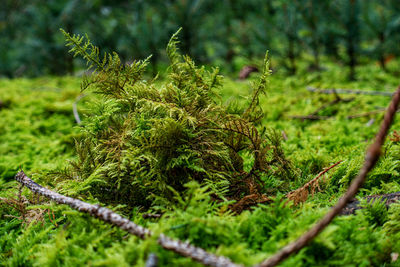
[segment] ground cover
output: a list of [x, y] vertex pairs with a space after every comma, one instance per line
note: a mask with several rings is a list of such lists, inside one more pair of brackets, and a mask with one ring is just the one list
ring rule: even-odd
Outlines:
[[[102, 204], [159, 233], [185, 240], [216, 254], [224, 255], [239, 263], [249, 265], [258, 263], [289, 242], [297, 238], [324, 214], [345, 190], [360, 168], [366, 147], [371, 143], [383, 116], [383, 110], [391, 100], [388, 96], [340, 95], [342, 99], [355, 98], [350, 101], [341, 101], [317, 112], [325, 119], [303, 120], [292, 117], [309, 115], [325, 104], [335, 100], [336, 96], [312, 93], [306, 90], [306, 86], [384, 91], [394, 91], [398, 84], [395, 74], [381, 72], [376, 65], [360, 66], [358, 82], [347, 82], [339, 67], [327, 63], [327, 70], [319, 73], [303, 72], [289, 78], [278, 72], [270, 76], [266, 95], [259, 99], [265, 115], [258, 127], [273, 128], [282, 135], [282, 149], [296, 170], [296, 177], [283, 187], [281, 178], [273, 175], [262, 176], [265, 192], [274, 191], [275, 199], [235, 215], [229, 208], [232, 202], [217, 202], [211, 192], [197, 183], [191, 181], [184, 186], [188, 189], [168, 202], [158, 198], [150, 210], [137, 208], [129, 209], [125, 206], [104, 202]], [[122, 265], [144, 265], [150, 254], [156, 254], [160, 266], [176, 266], [197, 265], [189, 259], [178, 256], [159, 247], [155, 238], [143, 241], [69, 208], [51, 203], [32, 195], [26, 188], [19, 195], [18, 186], [13, 177], [21, 166], [37, 183], [64, 193], [74, 193], [61, 186], [58, 180], [52, 180], [54, 170], [61, 170], [67, 166], [67, 161], [76, 159], [74, 138], [78, 139], [82, 132], [73, 115], [72, 106], [80, 92], [79, 88], [80, 78], [72, 77], [47, 78], [32, 79], [0, 80], [0, 139], [0, 179], [2, 203], [0, 210], [0, 264], [7, 266], [58, 266], [95, 265], [99, 266]], [[284, 266], [335, 265], [362, 266], [379, 265], [396, 266], [399, 250], [399, 205], [394, 203], [388, 211], [381, 205], [376, 204], [353, 215], [339, 217], [309, 246], [283, 263]], [[386, 142], [384, 152], [376, 168], [372, 171], [359, 195], [385, 194], [400, 191], [399, 178], [399, 141], [393, 131], [400, 128], [398, 119], [392, 127], [391, 139]], [[283, 205], [286, 193], [299, 188], [325, 168], [340, 160], [344, 162], [329, 171], [321, 181], [319, 190], [304, 203], [296, 206]], [[226, 77], [220, 92], [223, 105], [239, 106], [249, 100], [245, 97], [251, 93], [249, 81], [239, 82]], [[79, 115], [84, 119], [90, 107], [89, 101], [97, 96], [89, 95], [78, 102]], [[251, 155], [244, 154], [244, 170], [250, 169], [253, 163]], [[89, 194], [77, 196], [92, 203], [99, 203], [99, 199]], [[148, 218], [147, 213], [162, 213], [162, 218]], [[256, 80], [258, 75], [254, 74], [250, 80]], [[86, 187], [85, 180], [79, 186]], [[366, 115], [372, 111], [379, 112]]]

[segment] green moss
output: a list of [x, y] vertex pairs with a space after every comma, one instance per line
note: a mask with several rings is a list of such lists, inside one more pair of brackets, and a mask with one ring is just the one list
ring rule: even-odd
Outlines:
[[[20, 166], [37, 181], [48, 187], [69, 195], [76, 195], [92, 203], [98, 203], [113, 208], [155, 232], [187, 240], [212, 252], [227, 256], [236, 262], [250, 265], [258, 263], [301, 235], [329, 209], [356, 175], [362, 163], [365, 150], [377, 131], [382, 115], [373, 116], [376, 122], [366, 125], [370, 118], [347, 119], [348, 115], [360, 114], [388, 105], [388, 97], [357, 96], [354, 101], [332, 107], [337, 113], [331, 120], [309, 122], [290, 119], [290, 115], [307, 115], [334, 97], [309, 93], [304, 86], [353, 88], [367, 90], [394, 90], [398, 82], [397, 77], [379, 71], [377, 66], [359, 66], [359, 81], [348, 83], [340, 68], [326, 61], [328, 71], [318, 74], [300, 73], [294, 77], [286, 77], [277, 72], [270, 77], [266, 96], [260, 96], [260, 104], [266, 116], [255, 126], [261, 132], [264, 126], [284, 132], [287, 137], [282, 143], [283, 150], [294, 166], [294, 177], [288, 179], [280, 172], [268, 172], [259, 176], [263, 183], [262, 191], [278, 196], [275, 202], [254, 207], [237, 215], [230, 213], [228, 206], [233, 201], [222, 201], [210, 192], [220, 190], [222, 197], [232, 181], [228, 175], [223, 179], [190, 179], [186, 172], [178, 186], [164, 188], [166, 196], [153, 189], [151, 212], [164, 213], [161, 219], [142, 219], [143, 210], [138, 206], [116, 206], [113, 197], [100, 198], [99, 191], [105, 182], [118, 181], [120, 175], [138, 178], [144, 186], [152, 176], [151, 169], [146, 169], [139, 175], [124, 169], [140, 166], [141, 158], [129, 152], [119, 166], [111, 165], [106, 168], [101, 164], [95, 168], [75, 154], [75, 139], [79, 150], [89, 153], [85, 145], [79, 146], [88, 136], [95, 136], [95, 140], [107, 140], [96, 135], [111, 125], [127, 128], [117, 121], [127, 112], [125, 104], [89, 93], [78, 105], [84, 127], [77, 126], [72, 113], [72, 104], [79, 93], [80, 78], [68, 77], [47, 77], [35, 79], [0, 80], [0, 100], [9, 103], [0, 110], [0, 197], [12, 198], [17, 194], [16, 183], [12, 178]], [[42, 222], [26, 226], [17, 218], [20, 214], [4, 202], [0, 202], [0, 266], [7, 266], [144, 266], [149, 254], [156, 253], [160, 266], [200, 266], [192, 261], [160, 248], [154, 238], [143, 241], [67, 207], [43, 203], [42, 208], [49, 208], [54, 211], [57, 227], [45, 212]], [[390, 256], [400, 252], [399, 219], [399, 204], [393, 204], [387, 212], [381, 207], [371, 207], [352, 216], [339, 217], [305, 249], [283, 262], [282, 266], [398, 266], [398, 260], [393, 263]], [[382, 157], [368, 178], [360, 195], [379, 194], [400, 191], [399, 168], [400, 151], [397, 142], [388, 141]], [[149, 113], [135, 114], [132, 118], [136, 128], [131, 127], [125, 136], [136, 146], [139, 139], [131, 138], [140, 135], [142, 140], [162, 135], [153, 128], [162, 129], [171, 138], [179, 135], [190, 139], [194, 133], [172, 116], [162, 107], [157, 107], [156, 118], [166, 120], [161, 122], [153, 120]], [[214, 90], [220, 99], [211, 94], [208, 101], [234, 116], [242, 115], [249, 103], [247, 96], [252, 93], [249, 81], [240, 82], [225, 78], [224, 84]], [[193, 155], [179, 140], [173, 140], [181, 157], [171, 157], [163, 150], [138, 150], [144, 161], [158, 160], [153, 162], [156, 170], [185, 166], [192, 173], [211, 172], [209, 166], [199, 163], [197, 154]], [[298, 207], [285, 206], [280, 201], [288, 191], [295, 189], [311, 179], [324, 168], [340, 160], [345, 160], [342, 164], [328, 172], [319, 192]], [[60, 173], [69, 166], [68, 160], [87, 163], [78, 165], [89, 174], [85, 179], [66, 178], [72, 172], [64, 171], [63, 179]], [[166, 88], [179, 81], [170, 78], [152, 82], [147, 96], [152, 97], [155, 88]], [[255, 162], [251, 152], [240, 153], [244, 170], [249, 172]], [[104, 174], [115, 167], [116, 179], [104, 180]], [[123, 181], [113, 184], [112, 190], [118, 190], [133, 181]], [[149, 189], [135, 192], [144, 200], [148, 197]], [[187, 123], [187, 113], [181, 113], [175, 108], [173, 115], [184, 114]], [[26, 189], [22, 194], [31, 200], [31, 194]], [[397, 119], [392, 130], [400, 129], [400, 124]], [[187, 99], [181, 96], [176, 98], [183, 105]], [[204, 99], [200, 99], [197, 105], [204, 105]], [[104, 146], [104, 152], [115, 146]], [[108, 157], [95, 152], [94, 156]], [[48, 175], [58, 169], [59, 174]]]

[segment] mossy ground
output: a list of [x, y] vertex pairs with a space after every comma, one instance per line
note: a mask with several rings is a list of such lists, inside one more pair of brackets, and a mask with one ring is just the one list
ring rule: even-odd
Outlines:
[[[334, 99], [334, 95], [324, 95], [308, 92], [306, 86], [346, 88], [383, 91], [394, 91], [400, 83], [395, 74], [382, 72], [375, 64], [358, 68], [358, 82], [348, 82], [342, 68], [326, 62], [327, 70], [319, 73], [309, 73], [305, 70], [296, 76], [288, 77], [277, 72], [271, 76], [267, 97], [262, 97], [261, 103], [266, 115], [262, 122], [263, 126], [284, 132], [288, 139], [282, 143], [285, 153], [299, 171], [298, 176], [290, 185], [287, 191], [298, 188], [313, 177], [324, 168], [342, 159], [342, 164], [329, 172], [321, 191], [298, 207], [284, 206], [280, 200], [286, 192], [281, 192], [273, 204], [261, 205], [238, 215], [227, 212], [227, 203], [214, 204], [205, 189], [194, 183], [187, 184], [188, 190], [170, 205], [161, 219], [143, 219], [140, 211], [134, 209], [127, 215], [134, 221], [151, 229], [192, 243], [209, 251], [228, 256], [234, 261], [248, 265], [256, 264], [299, 236], [323, 215], [345, 190], [348, 184], [357, 173], [363, 161], [364, 151], [374, 138], [384, 113], [352, 119], [346, 116], [365, 113], [388, 105], [390, 97], [357, 95], [353, 101], [334, 105], [322, 111], [319, 115], [335, 115], [329, 120], [303, 121], [290, 118], [291, 115], [307, 115], [322, 105]], [[68, 160], [74, 159], [74, 138], [78, 136], [80, 131], [72, 112], [72, 104], [79, 93], [80, 78], [68, 77], [48, 78], [0, 80], [0, 99], [3, 103], [0, 112], [0, 197], [14, 198], [17, 191], [17, 183], [12, 179], [20, 167], [35, 180], [50, 188], [57, 188], [56, 182], [44, 177], [47, 172], [65, 167]], [[3, 203], [0, 207], [0, 265], [9, 266], [144, 266], [149, 253], [155, 253], [159, 259], [159, 266], [178, 266], [197, 265], [189, 259], [178, 256], [159, 247], [154, 239], [143, 241], [69, 208], [49, 203], [29, 207], [53, 210], [43, 216], [43, 221], [26, 225], [18, 218], [18, 211]], [[398, 260], [392, 263], [392, 256], [400, 253], [399, 208], [398, 203], [387, 212], [381, 207], [367, 208], [356, 215], [336, 218], [331, 225], [304, 250], [284, 262], [284, 266], [398, 266]], [[365, 195], [400, 191], [400, 151], [397, 142], [387, 141], [384, 153], [377, 166], [371, 173], [360, 194]], [[240, 82], [225, 78], [221, 94], [223, 103], [244, 101], [250, 89], [249, 81]], [[279, 185], [279, 178], [267, 177], [264, 185], [272, 188]], [[85, 111], [85, 100], [79, 102], [81, 117]], [[400, 120], [397, 119], [391, 130], [400, 130]], [[86, 201], [98, 202], [88, 194]], [[124, 207], [113, 207], [118, 212]], [[342, 98], [353, 97], [344, 94]], [[25, 188], [24, 195], [30, 195]]]

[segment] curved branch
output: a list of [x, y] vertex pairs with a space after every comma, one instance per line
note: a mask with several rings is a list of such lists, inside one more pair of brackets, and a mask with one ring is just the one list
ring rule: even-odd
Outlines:
[[275, 266], [292, 254], [296, 253], [304, 247], [318, 235], [342, 210], [346, 206], [349, 201], [351, 201], [363, 184], [368, 173], [374, 166], [379, 158], [381, 152], [381, 148], [384, 142], [385, 138], [392, 123], [400, 101], [400, 85], [393, 96], [393, 97], [389, 107], [382, 123], [379, 131], [376, 136], [375, 142], [368, 149], [363, 166], [358, 175], [352, 182], [347, 191], [334, 207], [316, 224], [307, 232], [300, 237], [300, 238], [284, 247], [274, 255], [256, 266], [261, 267], [266, 267]]
[[86, 96], [85, 94], [82, 94], [78, 96], [74, 102], [72, 106], [73, 108], [73, 114], [78, 125], [81, 124], [81, 120], [79, 115], [77, 105], [80, 100]]

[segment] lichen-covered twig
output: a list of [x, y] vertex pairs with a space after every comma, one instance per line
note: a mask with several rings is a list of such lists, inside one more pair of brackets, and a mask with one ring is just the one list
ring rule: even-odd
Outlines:
[[296, 253], [304, 247], [318, 235], [342, 210], [346, 206], [348, 202], [352, 200], [364, 182], [368, 173], [375, 165], [380, 155], [382, 146], [389, 129], [392, 123], [400, 101], [400, 87], [398, 87], [387, 110], [379, 131], [374, 142], [367, 151], [364, 163], [357, 177], [352, 182], [350, 186], [344, 195], [332, 209], [316, 224], [307, 232], [300, 237], [300, 238], [284, 247], [274, 255], [258, 265], [260, 267], [264, 267], [275, 266], [292, 254]]
[[338, 89], [340, 88], [324, 89], [316, 88], [308, 86], [307, 89], [308, 91], [317, 93], [328, 94], [354, 94], [361, 95], [359, 94], [366, 95], [376, 95], [389, 96], [393, 96], [394, 94], [393, 92], [377, 91], [358, 90], [348, 89]]
[[76, 121], [78, 125], [81, 124], [81, 120], [79, 115], [77, 107], [77, 103], [84, 97], [87, 95], [83, 94], [80, 94], [82, 95], [79, 95], [76, 99], [73, 104], [73, 113]]
[[[115, 226], [132, 234], [143, 239], [152, 236], [152, 232], [148, 229], [136, 224], [107, 208], [97, 205], [93, 205], [80, 200], [65, 196], [45, 188], [31, 180], [23, 171], [19, 171], [15, 177], [16, 180], [28, 188], [33, 192], [44, 196], [60, 204], [65, 204], [78, 211], [90, 214], [90, 215]], [[227, 258], [209, 253], [202, 249], [194, 246], [186, 242], [184, 242], [170, 238], [162, 234], [160, 234], [158, 238], [158, 243], [164, 248], [175, 252], [183, 256], [188, 257], [207, 266], [222, 267], [236, 267], [243, 266], [234, 263]]]

